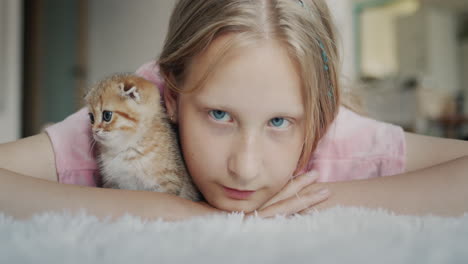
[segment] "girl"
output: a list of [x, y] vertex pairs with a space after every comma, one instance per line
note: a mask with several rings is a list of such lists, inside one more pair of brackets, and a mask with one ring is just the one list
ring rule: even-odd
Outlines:
[[[459, 215], [468, 210], [467, 142], [427, 137], [404, 133], [401, 128], [362, 117], [346, 108], [346, 99], [341, 100], [337, 48], [329, 12], [324, 0], [179, 0], [174, 10], [164, 48], [157, 62], [143, 66], [137, 73], [164, 88], [163, 97], [171, 120], [177, 125], [184, 158], [191, 175], [207, 203], [196, 203], [162, 193], [82, 187], [77, 185], [96, 186], [95, 163], [90, 144], [90, 127], [86, 109], [81, 110], [42, 134], [2, 145], [0, 151], [0, 209], [16, 217], [27, 217], [36, 212], [67, 209], [72, 211], [82, 208], [95, 215], [117, 217], [127, 212], [147, 218], [182, 219], [193, 216], [226, 211], [258, 212], [260, 216], [302, 213], [313, 207], [319, 209], [341, 204], [347, 206], [383, 207], [399, 213], [420, 214]], [[397, 174], [391, 177], [378, 177]]]

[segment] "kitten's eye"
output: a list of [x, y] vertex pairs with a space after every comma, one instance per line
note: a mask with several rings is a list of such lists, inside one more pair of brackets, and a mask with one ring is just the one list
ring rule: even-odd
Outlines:
[[227, 112], [219, 110], [211, 110], [209, 113], [209, 115], [217, 121], [228, 121], [230, 120], [230, 116]]
[[102, 117], [105, 122], [110, 122], [112, 118], [112, 111], [103, 111], [103, 117]]
[[270, 124], [275, 127], [278, 128], [284, 128], [288, 127], [290, 123], [289, 121], [285, 119], [280, 117], [277, 117], [270, 120]]
[[94, 116], [92, 113], [90, 113], [88, 114], [92, 125], [93, 124], [94, 124], [95, 121]]

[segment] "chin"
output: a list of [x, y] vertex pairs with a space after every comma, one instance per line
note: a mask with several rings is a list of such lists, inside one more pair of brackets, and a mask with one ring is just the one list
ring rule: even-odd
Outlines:
[[[240, 200], [222, 199], [223, 200], [217, 203], [210, 203], [215, 207], [221, 210], [231, 212], [239, 212], [250, 213], [260, 207], [256, 205], [255, 201], [244, 200]], [[217, 199], [218, 202], [221, 199]]]

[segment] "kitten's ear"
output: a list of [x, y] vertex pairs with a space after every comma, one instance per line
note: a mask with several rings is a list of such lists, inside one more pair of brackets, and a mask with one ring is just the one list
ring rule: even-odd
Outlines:
[[118, 84], [119, 88], [124, 96], [125, 96], [129, 97], [137, 102], [140, 102], [140, 95], [135, 84], [133, 83], [127, 82], [123, 82]]

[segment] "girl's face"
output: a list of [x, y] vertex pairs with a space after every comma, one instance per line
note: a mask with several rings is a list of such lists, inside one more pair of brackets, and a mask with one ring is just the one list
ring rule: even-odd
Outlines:
[[[167, 100], [169, 114], [176, 112], [182, 149], [186, 164], [193, 179], [209, 204], [222, 210], [250, 212], [258, 208], [279, 192], [292, 176], [300, 157], [304, 140], [304, 110], [301, 91], [301, 83], [296, 66], [282, 47], [277, 43], [269, 40], [248, 48], [238, 49], [224, 59], [210, 76], [205, 85], [191, 93], [178, 95], [177, 101]], [[233, 36], [228, 35], [217, 38], [206, 51], [194, 58], [186, 76], [185, 85], [193, 85], [204, 75], [211, 61], [225, 42]]]

